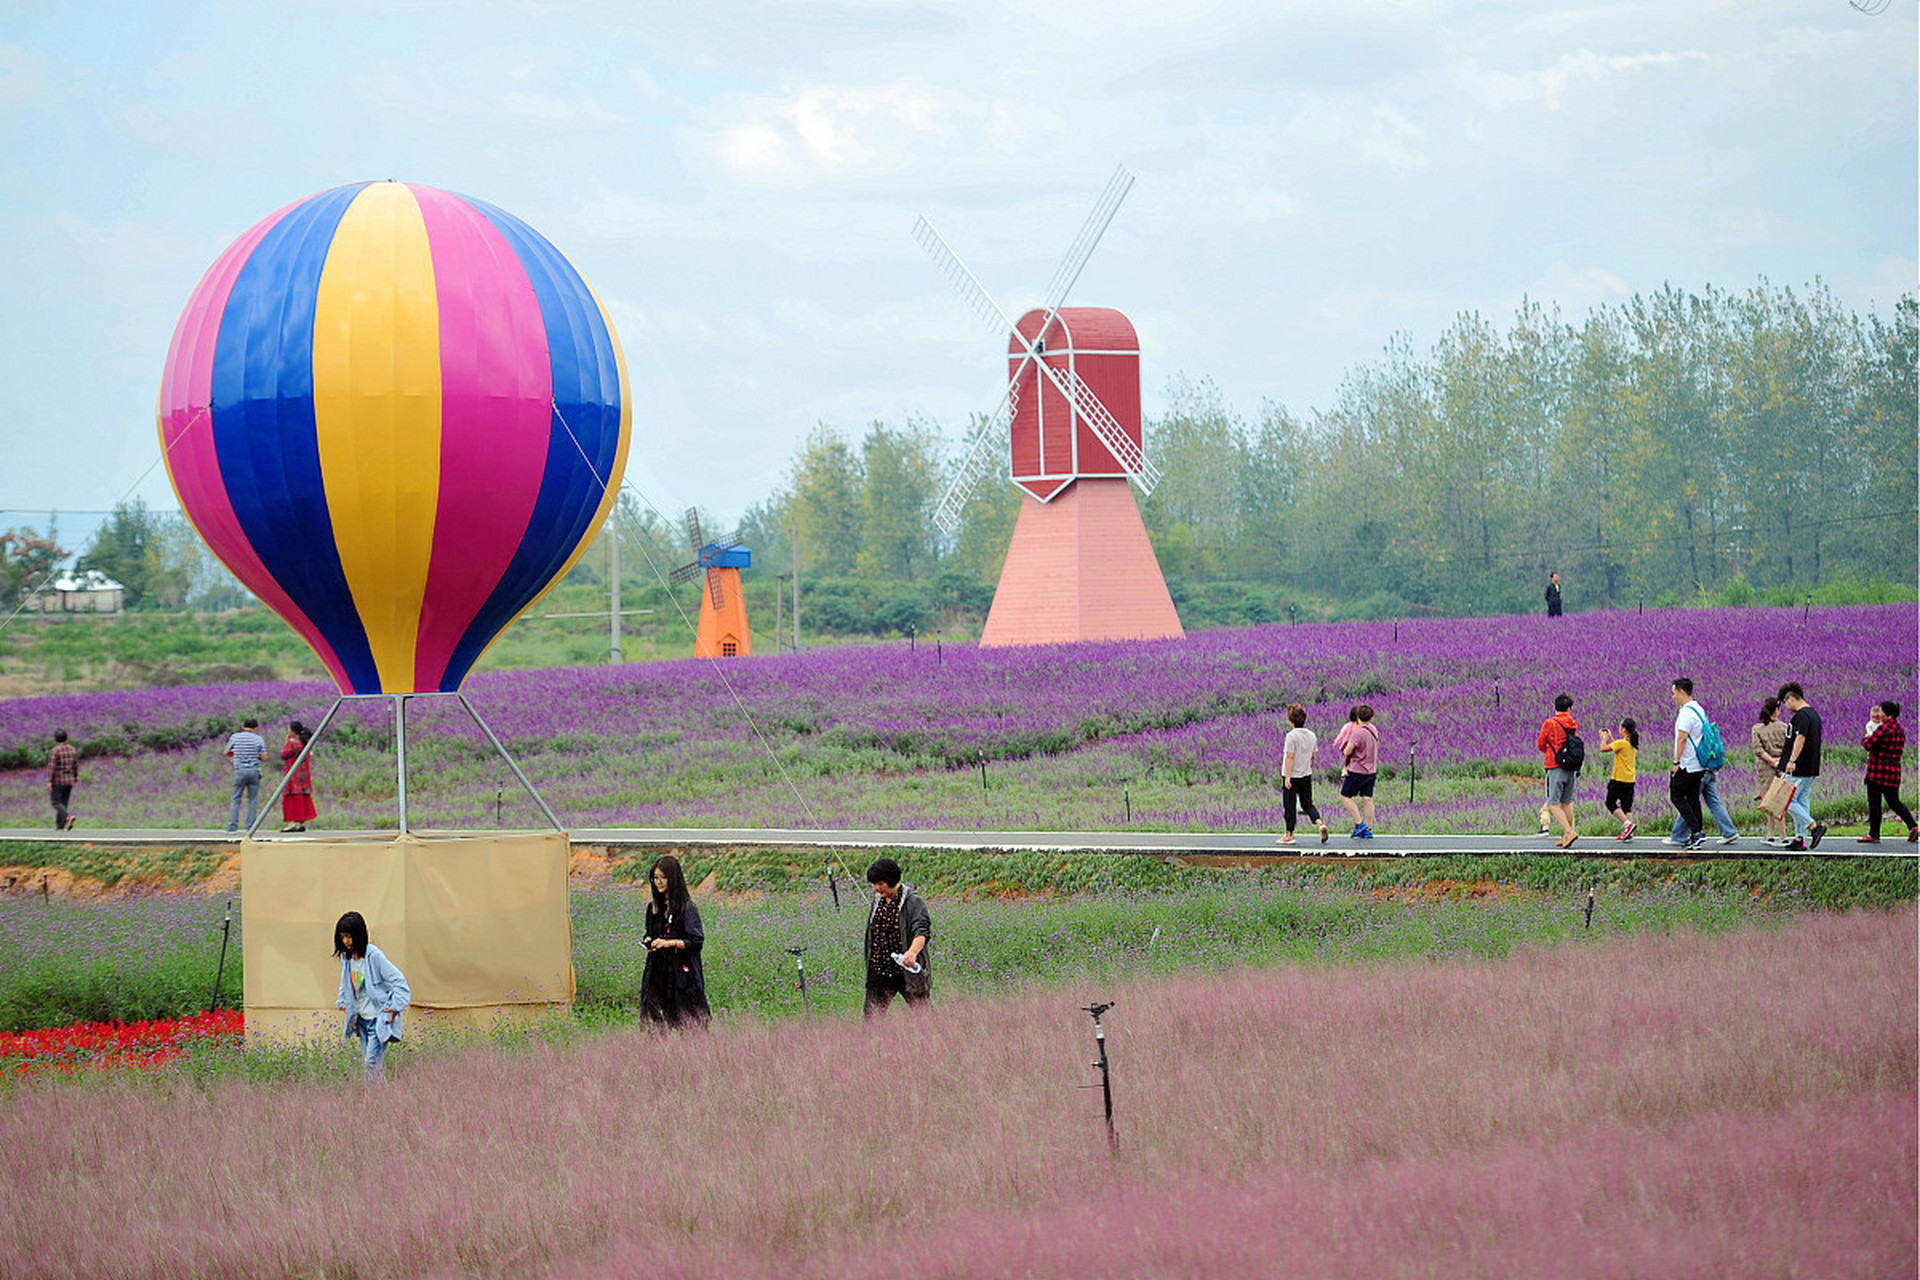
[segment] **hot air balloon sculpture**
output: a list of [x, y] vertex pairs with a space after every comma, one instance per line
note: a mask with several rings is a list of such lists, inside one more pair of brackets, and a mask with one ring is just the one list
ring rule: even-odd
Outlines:
[[407, 832], [405, 710], [411, 696], [455, 695], [530, 792], [533, 788], [459, 690], [474, 663], [509, 624], [572, 567], [604, 520], [620, 484], [630, 437], [631, 405], [621, 350], [605, 310], [580, 274], [552, 244], [517, 217], [484, 202], [418, 184], [371, 181], [324, 191], [265, 218], [230, 245], [199, 282], [174, 332], [159, 395], [158, 425], [170, 477], [185, 513], [217, 558], [310, 644], [345, 697], [395, 698], [401, 832]]

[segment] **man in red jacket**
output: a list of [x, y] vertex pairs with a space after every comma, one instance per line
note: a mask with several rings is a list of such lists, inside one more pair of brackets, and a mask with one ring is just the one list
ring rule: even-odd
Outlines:
[[1559, 822], [1564, 834], [1557, 844], [1561, 848], [1571, 847], [1577, 835], [1572, 812], [1578, 768], [1562, 767], [1561, 750], [1569, 737], [1577, 734], [1577, 723], [1571, 713], [1573, 702], [1569, 694], [1561, 693], [1554, 700], [1555, 714], [1544, 721], [1535, 744], [1543, 753], [1546, 772], [1546, 809]]

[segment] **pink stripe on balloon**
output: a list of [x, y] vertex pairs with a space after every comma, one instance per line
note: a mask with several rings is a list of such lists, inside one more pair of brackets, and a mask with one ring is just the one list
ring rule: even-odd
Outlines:
[[416, 651], [415, 689], [440, 689], [452, 653], [510, 565], [533, 514], [543, 478], [553, 409], [552, 376], [544, 323], [535, 292], [511, 246], [483, 215], [449, 192], [412, 185], [423, 216], [432, 257], [438, 302], [442, 375], [441, 471], [432, 550]]
[[174, 488], [190, 521], [222, 563], [307, 641], [342, 690], [352, 688], [344, 667], [317, 627], [279, 586], [258, 556], [234, 512], [216, 456], [211, 409], [212, 374], [218, 336], [235, 280], [262, 239], [302, 201], [288, 206], [253, 226], [223, 254], [201, 279], [173, 335], [161, 386], [159, 414], [163, 451]]

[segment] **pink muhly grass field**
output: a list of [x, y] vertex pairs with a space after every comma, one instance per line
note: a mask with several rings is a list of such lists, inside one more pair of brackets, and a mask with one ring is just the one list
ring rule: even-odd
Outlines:
[[[1715, 936], [1684, 932], [1521, 951], [1501, 961], [1266, 970], [949, 1002], [925, 1017], [730, 1026], [683, 1038], [620, 1031], [558, 1047], [474, 1048], [395, 1061], [381, 1086], [223, 1084], [207, 1092], [183, 1080], [33, 1085], [0, 1105], [0, 1275], [741, 1276], [1871, 1276], [1913, 1274], [1918, 1237], [1920, 918], [1913, 909], [1818, 916]], [[1107, 1154], [1085, 1001], [1118, 997], [1108, 1020], [1122, 1152]]]

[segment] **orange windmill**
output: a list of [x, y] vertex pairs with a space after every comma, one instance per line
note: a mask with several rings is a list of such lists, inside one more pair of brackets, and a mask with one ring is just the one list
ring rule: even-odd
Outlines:
[[696, 510], [688, 509], [685, 515], [686, 530], [696, 559], [671, 571], [669, 579], [676, 584], [704, 574], [705, 582], [696, 637], [695, 657], [738, 657], [751, 655], [751, 643], [739, 570], [751, 566], [751, 550], [743, 546], [737, 531], [708, 542], [703, 535]]

